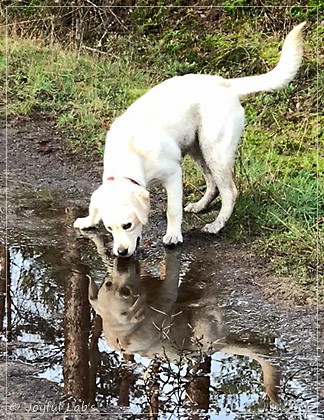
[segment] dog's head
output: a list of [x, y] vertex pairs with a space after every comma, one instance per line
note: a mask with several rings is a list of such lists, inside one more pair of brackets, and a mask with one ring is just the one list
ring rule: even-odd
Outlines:
[[127, 180], [120, 179], [113, 182], [104, 183], [96, 192], [96, 206], [105, 227], [113, 236], [113, 251], [114, 255], [124, 257], [129, 257], [134, 253], [140, 242], [142, 231], [142, 226], [147, 223], [149, 210], [149, 193], [146, 189]]
[[147, 298], [145, 290], [141, 280], [139, 263], [133, 260], [115, 259], [112, 273], [106, 276], [99, 289], [95, 283], [91, 278], [89, 285], [89, 300], [96, 313], [100, 315], [105, 323], [108, 322], [112, 325], [126, 325], [136, 324], [144, 319], [147, 307]]

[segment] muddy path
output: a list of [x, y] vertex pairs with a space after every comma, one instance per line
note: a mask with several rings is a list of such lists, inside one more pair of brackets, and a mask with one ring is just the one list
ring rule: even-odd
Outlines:
[[[3, 330], [0, 341], [2, 405], [7, 411], [3, 418], [39, 418], [42, 412], [46, 418], [76, 418], [104, 418], [263, 419], [318, 419], [323, 411], [323, 348], [318, 326], [322, 325], [322, 307], [307, 304], [307, 290], [293, 286], [288, 279], [280, 279], [271, 273], [265, 261], [255, 258], [247, 245], [226, 242], [223, 238], [203, 234], [187, 219], [183, 246], [165, 250], [161, 240], [165, 227], [164, 213], [165, 196], [158, 190], [152, 192], [152, 212], [140, 252], [132, 260], [119, 264], [110, 254], [110, 237], [101, 229], [84, 234], [75, 231], [71, 226], [76, 216], [85, 214], [90, 194], [100, 184], [102, 163], [99, 156], [82, 152], [65, 154], [63, 139], [51, 120], [37, 116], [31, 119], [16, 119], [1, 123], [4, 137], [8, 140], [7, 149], [1, 148], [1, 173], [8, 175], [1, 178], [1, 199], [7, 197], [7, 207], [2, 199], [1, 213], [8, 222], [1, 225], [1, 243], [8, 242], [8, 253], [1, 247], [1, 263], [8, 262], [8, 283], [2, 280], [1, 319]], [[94, 281], [92, 301], [88, 298], [89, 276]], [[92, 308], [96, 306], [102, 317], [96, 316]], [[103, 282], [102, 292], [96, 295]], [[117, 292], [111, 294], [112, 285]]]

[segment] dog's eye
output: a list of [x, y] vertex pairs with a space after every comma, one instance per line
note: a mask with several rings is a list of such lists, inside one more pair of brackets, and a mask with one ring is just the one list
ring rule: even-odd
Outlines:
[[120, 289], [120, 294], [124, 297], [129, 297], [131, 295], [131, 291], [129, 287], [125, 286], [122, 286]]
[[122, 227], [124, 230], [127, 230], [131, 228], [132, 224], [133, 223], [126, 223], [128, 224], [123, 224]]
[[112, 228], [109, 226], [105, 228], [110, 232], [112, 232]]

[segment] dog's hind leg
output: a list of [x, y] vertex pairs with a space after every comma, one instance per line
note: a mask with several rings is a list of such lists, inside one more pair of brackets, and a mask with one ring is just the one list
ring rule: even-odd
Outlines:
[[203, 232], [218, 233], [223, 227], [232, 214], [238, 193], [233, 180], [233, 168], [235, 152], [241, 136], [244, 126], [244, 111], [240, 106], [235, 110], [231, 110], [227, 115], [225, 114], [222, 122], [222, 126], [216, 129], [214, 121], [209, 114], [205, 115], [204, 123], [200, 134], [199, 141], [201, 152], [214, 182], [217, 186], [222, 202], [220, 211], [215, 221], [203, 227]]
[[194, 203], [189, 203], [185, 208], [185, 212], [191, 212], [196, 213], [201, 211], [207, 208], [212, 201], [217, 197], [218, 191], [216, 183], [213, 176], [206, 163], [200, 150], [196, 150], [192, 153], [189, 154], [194, 160], [199, 168], [202, 172], [205, 178], [206, 182], [206, 190], [204, 196], [198, 201]]
[[225, 224], [232, 214], [238, 193], [232, 177], [232, 170], [231, 166], [224, 166], [219, 162], [215, 162], [215, 166], [212, 172], [220, 194], [222, 202], [221, 209], [215, 221], [211, 223], [204, 226], [203, 231], [210, 233], [217, 233], [223, 228]]

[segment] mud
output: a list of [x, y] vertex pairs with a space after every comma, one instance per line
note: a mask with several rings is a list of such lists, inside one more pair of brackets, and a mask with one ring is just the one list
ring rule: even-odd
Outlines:
[[[140, 418], [319, 419], [323, 410], [323, 348], [319, 333], [322, 322], [322, 308], [312, 302], [311, 293], [287, 279], [277, 278], [269, 269], [266, 262], [254, 257], [247, 245], [230, 243], [221, 236], [215, 237], [204, 234], [187, 218], [183, 245], [166, 251], [161, 240], [165, 227], [164, 211], [165, 199], [161, 191], [153, 190], [151, 222], [144, 232], [144, 242], [136, 257], [126, 263], [126, 271], [133, 273], [125, 283], [134, 299], [127, 308], [129, 319], [127, 325], [136, 325], [124, 336], [119, 324], [112, 325], [109, 307], [115, 303], [115, 297], [108, 297], [101, 317], [95, 315], [88, 298], [88, 274], [95, 281], [96, 287], [100, 287], [105, 278], [116, 278], [117, 289], [125, 279], [110, 254], [110, 237], [101, 229], [82, 234], [71, 227], [76, 215], [85, 214], [90, 194], [100, 184], [102, 163], [100, 156], [82, 151], [67, 154], [63, 138], [51, 120], [37, 116], [31, 119], [17, 119], [1, 124], [7, 139], [7, 154], [1, 149], [1, 172], [8, 176], [1, 179], [2, 197], [7, 194], [7, 206], [3, 203], [1, 210], [7, 221], [1, 228], [2, 243], [7, 237], [8, 253], [2, 252], [2, 261], [8, 260], [8, 285], [2, 284], [2, 295], [7, 294], [7, 312], [2, 298], [1, 319], [5, 331], [1, 337], [2, 371], [3, 405], [9, 418], [38, 418], [42, 413], [49, 418], [57, 418], [97, 418]], [[272, 385], [265, 384], [258, 356], [267, 361], [272, 368]], [[244, 349], [245, 355], [223, 351], [228, 347]], [[107, 327], [106, 342], [101, 333], [102, 321]], [[117, 330], [118, 346], [113, 335], [108, 342], [109, 332]], [[143, 300], [140, 309], [136, 301], [139, 296]], [[277, 374], [281, 370], [280, 388]]]

